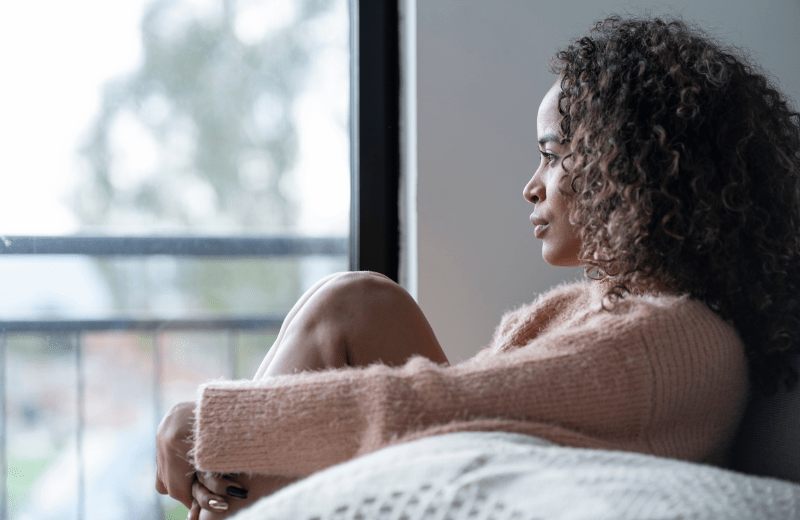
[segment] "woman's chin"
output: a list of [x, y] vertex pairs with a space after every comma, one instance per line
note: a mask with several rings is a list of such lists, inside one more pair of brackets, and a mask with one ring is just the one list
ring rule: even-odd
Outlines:
[[543, 250], [542, 256], [545, 261], [549, 264], [556, 267], [580, 267], [581, 264], [577, 256], [565, 255], [549, 254]]

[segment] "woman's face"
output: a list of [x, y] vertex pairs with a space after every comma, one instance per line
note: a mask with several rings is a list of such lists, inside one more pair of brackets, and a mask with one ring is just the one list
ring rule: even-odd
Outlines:
[[563, 157], [569, 153], [569, 142], [561, 142], [560, 122], [561, 118], [557, 108], [557, 101], [560, 88], [558, 81], [546, 95], [540, 105], [537, 118], [537, 131], [541, 161], [538, 168], [524, 189], [523, 196], [535, 206], [530, 218], [535, 227], [534, 235], [543, 242], [542, 255], [545, 261], [554, 266], [579, 266], [578, 254], [581, 246], [576, 227], [571, 224], [568, 217], [569, 209], [569, 198], [560, 188], [560, 180], [566, 173], [563, 167]]

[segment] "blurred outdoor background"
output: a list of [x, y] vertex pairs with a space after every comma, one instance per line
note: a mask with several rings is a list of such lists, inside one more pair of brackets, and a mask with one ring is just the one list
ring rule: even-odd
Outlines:
[[9, 254], [16, 237], [148, 237], [167, 241], [177, 238], [325, 238], [346, 244], [349, 227], [349, 16], [347, 0], [73, 0], [30, 0], [6, 4], [0, 23], [0, 62], [5, 70], [0, 90], [0, 285], [0, 338], [2, 422], [0, 433], [5, 489], [0, 517], [17, 520], [186, 518], [186, 508], [154, 492], [156, 422], [177, 401], [195, 399], [199, 383], [218, 378], [250, 378], [274, 340], [280, 320], [303, 291], [328, 273], [349, 269], [346, 248], [323, 254], [159, 255]]

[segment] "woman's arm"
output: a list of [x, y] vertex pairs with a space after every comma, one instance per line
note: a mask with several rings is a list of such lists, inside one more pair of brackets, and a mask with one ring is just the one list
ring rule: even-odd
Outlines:
[[304, 476], [415, 435], [475, 429], [512, 431], [545, 437], [552, 441], [569, 445], [645, 452], [699, 461], [726, 443], [735, 430], [747, 391], [746, 366], [742, 346], [734, 330], [699, 302], [677, 297], [659, 300], [633, 299], [619, 304], [613, 312], [601, 311], [577, 314], [575, 319], [553, 326], [521, 347], [453, 366], [440, 365], [423, 358], [414, 358], [402, 367], [375, 366], [295, 375], [250, 382], [214, 382], [203, 387], [197, 414], [194, 460], [201, 469], [222, 472], [236, 471]]
[[481, 358], [481, 362], [445, 367], [418, 357], [398, 369], [382, 366], [315, 373], [251, 382], [217, 382], [204, 386], [198, 409], [194, 457], [198, 466], [206, 470], [305, 475], [387, 445], [394, 439], [428, 428], [480, 420], [546, 424], [604, 440], [616, 436], [637, 437], [650, 415], [652, 369], [640, 338], [599, 335], [587, 326], [567, 334], [548, 335], [516, 351]]

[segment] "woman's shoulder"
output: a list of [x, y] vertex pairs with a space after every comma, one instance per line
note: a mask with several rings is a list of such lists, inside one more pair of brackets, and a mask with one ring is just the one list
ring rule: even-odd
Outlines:
[[610, 299], [608, 291], [613, 284], [606, 281], [577, 281], [558, 285], [541, 294], [532, 302], [505, 313], [503, 317], [503, 322], [519, 322], [540, 315], [555, 316], [579, 313], [605, 317], [611, 319], [627, 317], [636, 320], [647, 320], [653, 317], [669, 320], [687, 321], [691, 323], [707, 323], [717, 326], [731, 327], [702, 302], [688, 295], [672, 292], [628, 293], [615, 300]]
[[603, 334], [618, 337], [635, 335], [650, 348], [664, 353], [682, 350], [690, 355], [694, 352], [703, 352], [712, 357], [720, 355], [732, 355], [736, 357], [743, 355], [744, 347], [736, 327], [723, 319], [703, 302], [687, 294], [667, 291], [642, 293], [631, 292], [616, 300], [609, 299], [607, 294], [612, 284], [591, 282], [574, 286], [567, 289], [577, 295], [583, 295], [582, 299], [586, 304], [584, 323], [586, 327]]
[[635, 316], [645, 319], [657, 318], [661, 321], [681, 323], [684, 327], [707, 326], [734, 328], [704, 303], [688, 294], [683, 294], [672, 292], [662, 292], [664, 293], [628, 294], [609, 305], [605, 305], [611, 314]]
[[735, 328], [720, 317], [702, 302], [687, 295], [668, 292], [643, 294], [629, 293], [613, 302], [608, 297], [609, 283], [586, 281], [581, 281], [557, 286], [542, 294], [533, 302], [506, 313], [495, 331], [492, 343], [494, 350], [505, 350], [525, 345], [534, 339], [549, 333], [581, 336], [588, 332], [594, 337], [615, 337], [621, 341], [633, 335], [648, 344], [657, 345], [659, 349], [664, 349], [663, 343], [672, 342], [672, 348], [700, 343], [713, 345], [732, 346], [741, 350], [741, 341]]
[[654, 327], [662, 327], [666, 326], [686, 332], [711, 328], [729, 330], [735, 333], [735, 327], [724, 320], [704, 303], [688, 294], [671, 292], [640, 294], [630, 293], [611, 303], [607, 301], [602, 304], [611, 316], [624, 317], [648, 323], [652, 322]]
[[657, 357], [668, 356], [676, 356], [697, 359], [698, 357], [717, 360], [724, 357], [739, 363], [745, 363], [744, 346], [735, 326], [724, 320], [703, 302], [686, 294], [663, 293], [661, 294], [629, 295], [617, 302], [609, 312], [624, 319], [633, 321], [644, 342]]
[[592, 314], [612, 317], [626, 317], [645, 319], [656, 316], [666, 319], [687, 320], [692, 323], [708, 322], [719, 326], [732, 327], [705, 304], [689, 295], [671, 292], [628, 293], [613, 301], [608, 296], [608, 291], [613, 284], [606, 281], [576, 281], [558, 285], [543, 293], [531, 302], [504, 313], [502, 322], [517, 322], [532, 318], [537, 315], [560, 315], [588, 311]]

